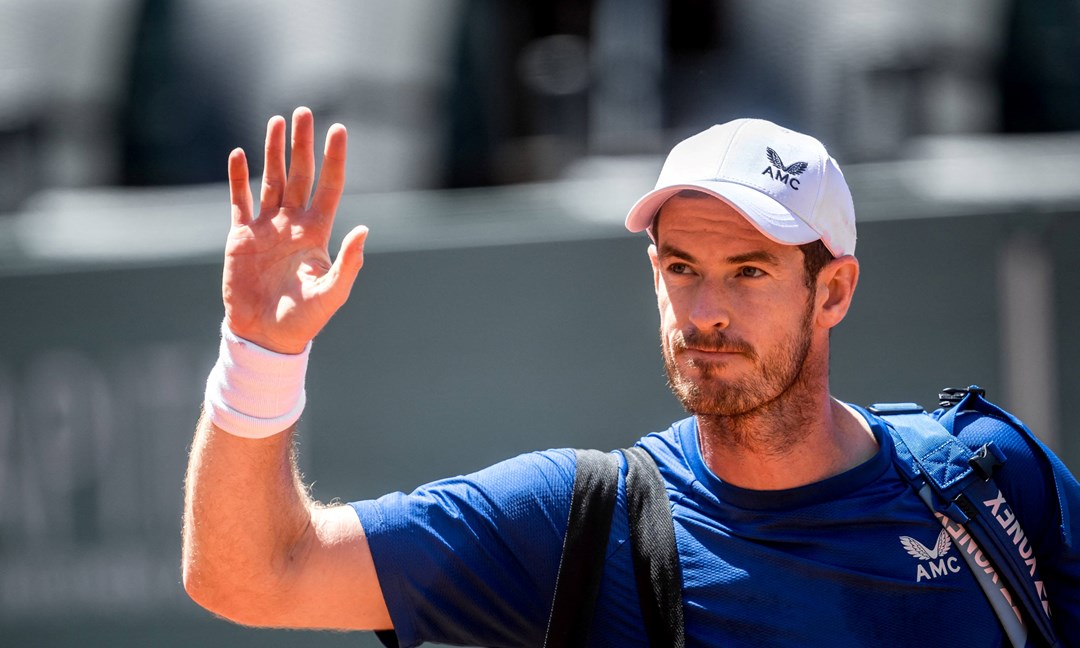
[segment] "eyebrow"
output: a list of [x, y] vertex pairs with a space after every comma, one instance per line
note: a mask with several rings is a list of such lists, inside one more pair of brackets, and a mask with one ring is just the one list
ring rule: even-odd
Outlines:
[[673, 257], [685, 260], [691, 263], [697, 263], [697, 259], [692, 255], [684, 251], [669, 244], [661, 244], [659, 250], [659, 256], [664, 257]]
[[758, 262], [776, 266], [781, 264], [779, 257], [765, 250], [757, 250], [746, 253], [729, 257], [727, 259], [728, 263], [735, 264], [750, 262]]
[[[726, 258], [726, 262], [730, 264], [738, 264], [752, 262], [757, 262], [777, 266], [781, 264], [780, 258], [774, 254], [765, 250], [755, 250], [745, 253], [731, 256]], [[697, 259], [692, 255], [685, 251], [668, 244], [661, 244], [659, 252], [660, 256], [665, 257], [673, 257], [681, 259], [691, 263], [698, 263]]]

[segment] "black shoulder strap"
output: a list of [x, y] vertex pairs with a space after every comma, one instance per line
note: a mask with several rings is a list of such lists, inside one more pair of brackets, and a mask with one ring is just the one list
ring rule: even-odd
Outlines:
[[[545, 647], [584, 646], [592, 617], [603, 571], [612, 515], [616, 503], [619, 469], [616, 456], [593, 450], [578, 450], [576, 471], [568, 523], [545, 641]], [[627, 462], [626, 491], [635, 576], [643, 618], [650, 645], [657, 648], [681, 648], [685, 646], [681, 573], [667, 493], [661, 476], [651, 455], [641, 447], [622, 450]]]
[[[1056, 646], [1056, 638], [1048, 617], [1049, 609], [1044, 587], [1019, 520], [1013, 516], [1007, 528], [1000, 523], [1002, 508], [1012, 516], [1004, 497], [992, 478], [994, 467], [1004, 462], [1006, 457], [991, 442], [974, 452], [915, 403], [874, 404], [868, 409], [888, 421], [895, 448], [895, 464], [930, 509], [935, 512], [960, 548], [960, 553], [969, 563], [1014, 646], [1023, 646], [1036, 637], [1045, 645]], [[981, 554], [988, 563], [978, 563]], [[1029, 623], [1035, 637], [1028, 635]]]
[[627, 502], [633, 551], [633, 561], [639, 599], [650, 646], [680, 648], [685, 645], [685, 636], [682, 597], [682, 578], [670, 506], [663, 480], [651, 455], [640, 446], [622, 450], [628, 462], [627, 487]]
[[576, 470], [569, 516], [544, 645], [549, 648], [584, 647], [601, 581], [612, 516], [616, 501], [619, 473], [619, 466], [616, 456], [594, 450], [576, 450]]

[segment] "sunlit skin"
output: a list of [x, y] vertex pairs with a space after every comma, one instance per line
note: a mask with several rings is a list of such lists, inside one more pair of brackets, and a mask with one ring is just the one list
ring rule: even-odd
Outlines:
[[857, 282], [859, 265], [851, 255], [832, 260], [820, 273], [812, 290], [807, 284], [801, 249], [769, 240], [727, 203], [711, 197], [678, 195], [664, 204], [655, 229], [657, 244], [650, 247], [660, 319], [661, 345], [673, 392], [698, 419], [703, 457], [715, 474], [727, 482], [747, 488], [780, 489], [809, 484], [851, 468], [874, 455], [877, 444], [862, 418], [829, 395], [828, 370], [829, 331], [845, 317]]

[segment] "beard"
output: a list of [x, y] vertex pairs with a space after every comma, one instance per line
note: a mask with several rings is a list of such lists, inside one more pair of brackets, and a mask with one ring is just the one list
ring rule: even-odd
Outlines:
[[[807, 302], [800, 325], [781, 341], [775, 348], [761, 352], [745, 341], [721, 331], [708, 334], [695, 330], [689, 332], [677, 331], [669, 339], [661, 329], [662, 350], [669, 387], [687, 411], [693, 415], [713, 417], [739, 417], [760, 409], [787, 393], [800, 379], [811, 348], [811, 326], [813, 315], [813, 298]], [[737, 378], [721, 378], [728, 361], [716, 362], [684, 359], [689, 375], [684, 375], [678, 362], [679, 356], [688, 349], [737, 352], [753, 363], [754, 369]]]

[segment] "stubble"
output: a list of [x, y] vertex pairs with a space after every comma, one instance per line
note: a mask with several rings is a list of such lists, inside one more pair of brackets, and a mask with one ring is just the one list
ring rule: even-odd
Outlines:
[[[815, 371], [808, 371], [808, 360], [812, 348], [813, 294], [807, 302], [799, 325], [773, 349], [762, 351], [742, 340], [722, 331], [706, 334], [699, 331], [677, 332], [671, 341], [661, 344], [669, 387], [687, 411], [697, 416], [702, 427], [718, 431], [720, 438], [715, 441], [774, 454], [783, 454], [805, 434], [810, 395], [813, 391]], [[724, 379], [722, 375], [729, 368], [717, 363], [692, 361], [690, 365], [692, 376], [683, 375], [675, 359], [687, 348], [737, 352], [754, 365], [754, 369], [736, 378]]]

